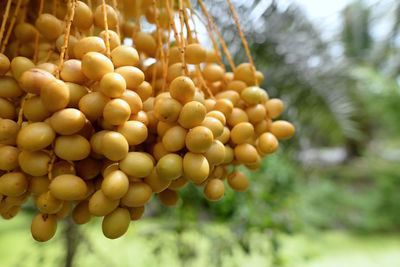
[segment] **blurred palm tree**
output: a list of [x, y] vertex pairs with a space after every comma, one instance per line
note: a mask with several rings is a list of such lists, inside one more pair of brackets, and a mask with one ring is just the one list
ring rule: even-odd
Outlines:
[[369, 53], [372, 46], [373, 42], [370, 32], [370, 21], [371, 13], [369, 8], [365, 5], [363, 1], [359, 0], [354, 2], [350, 4], [343, 10], [342, 14], [343, 20], [342, 41], [345, 46], [345, 50], [347, 58], [354, 59], [360, 61], [368, 59]]
[[[297, 130], [295, 141], [290, 142], [290, 146], [297, 144], [302, 149], [321, 146], [334, 146], [363, 140], [365, 134], [358, 120], [359, 108], [354, 98], [356, 97], [351, 90], [352, 82], [348, 74], [348, 61], [340, 58], [333, 51], [331, 46], [320, 37], [320, 33], [304, 14], [302, 10], [294, 5], [285, 7], [274, 1], [253, 0], [255, 1], [236, 2], [235, 7], [238, 12], [240, 22], [247, 37], [257, 68], [264, 73], [265, 79], [261, 86], [266, 89], [271, 97], [279, 97], [283, 99], [287, 107], [283, 117], [295, 123]], [[237, 36], [237, 29], [231, 16], [227, 15], [225, 0], [218, 0], [211, 11], [229, 46], [236, 62], [248, 61], [242, 47], [241, 41]], [[349, 41], [356, 40], [355, 36], [352, 40], [349, 36]]]

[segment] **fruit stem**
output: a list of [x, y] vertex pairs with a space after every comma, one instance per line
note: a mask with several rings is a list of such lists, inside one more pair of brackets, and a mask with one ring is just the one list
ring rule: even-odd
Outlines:
[[198, 74], [198, 78], [200, 78], [200, 81], [203, 86], [207, 91], [207, 92], [212, 99], [215, 100], [215, 98], [213, 94], [207, 85], [203, 77], [202, 77], [200, 69], [198, 65], [196, 65], [196, 71], [199, 75]]
[[[167, 67], [165, 60], [164, 54], [163, 45], [160, 32], [159, 15], [159, 14], [157, 11], [158, 0], [153, 0], [153, 4], [154, 14], [156, 26], [156, 31], [158, 46], [160, 49], [160, 59], [162, 64], [162, 68], [163, 74], [164, 74]], [[165, 85], [164, 84], [166, 83], [163, 83], [163, 89]], [[153, 69], [156, 70], [156, 67]], [[154, 76], [154, 73], [153, 74]]]
[[[185, 67], [185, 72], [186, 76], [189, 76], [189, 72], [186, 63], [185, 55], [186, 49], [186, 44], [184, 36], [184, 24], [183, 11], [183, 7], [182, 0], [179, 0], [179, 16], [181, 27], [180, 32], [181, 44], [180, 51], [181, 49], [181, 54], [182, 62]], [[189, 36], [189, 33], [187, 33], [187, 36]]]
[[[92, 0], [87, 0], [87, 4], [90, 10], [92, 10]], [[94, 26], [93, 24], [90, 28], [89, 33], [90, 36], [93, 36], [93, 30]]]
[[56, 16], [57, 10], [57, 0], [53, 0], [53, 4], [52, 15], [55, 16]]
[[8, 0], [7, 3], [7, 4], [4, 15], [3, 14], [3, 18], [0, 30], [0, 45], [1, 43], [5, 29], [6, 24], [8, 17], [11, 4], [12, 0]]
[[19, 0], [18, 0], [15, 11], [14, 12], [13, 16], [11, 20], [5, 37], [2, 46], [0, 53], [4, 53], [6, 47], [9, 39], [11, 35], [16, 19], [20, 10], [21, 2], [23, 1]]
[[227, 0], [227, 1], [233, 17], [235, 21], [237, 28], [243, 44], [247, 57], [248, 57], [251, 68], [255, 81], [255, 85], [258, 86], [258, 80], [256, 74], [256, 69], [255, 69], [251, 54], [246, 40], [242, 30], [240, 26], [238, 18], [232, 4], [231, 0]]
[[[163, 80], [166, 81], [167, 79], [168, 69], [169, 61], [169, 57], [170, 43], [171, 27], [169, 23], [168, 26], [168, 33], [167, 46], [165, 58], [165, 70], [163, 67]], [[166, 88], [166, 82], [163, 82], [162, 88], [162, 92], [164, 92]]]
[[[38, 53], [39, 39], [39, 32], [36, 28], [35, 43], [35, 48], [34, 52], [33, 61], [36, 65], [37, 62]], [[39, 18], [43, 11], [44, 1], [45, 0], [41, 0], [40, 2], [38, 14], [38, 18]]]
[[[197, 42], [200, 42], [198, 41], [197, 30], [196, 23], [193, 16], [193, 11], [190, 1], [188, 1], [188, 7], [190, 11], [190, 17], [193, 24], [193, 27], [194, 37]], [[187, 17], [187, 13], [185, 10], [186, 15]]]
[[64, 37], [64, 42], [61, 48], [61, 50], [59, 59], [59, 63], [58, 68], [56, 74], [56, 78], [59, 79], [60, 72], [61, 72], [64, 60], [65, 52], [68, 47], [68, 45], [70, 33], [71, 26], [74, 16], [76, 4], [76, 0], [73, 0], [71, 3], [71, 0], [68, 0], [68, 6], [72, 5], [71, 6], [70, 9], [70, 13], [68, 17], [67, 22], [66, 29]]
[[207, 19], [211, 24], [213, 26], [214, 30], [217, 35], [219, 41], [228, 60], [232, 71], [236, 70], [235, 69], [235, 65], [227, 47], [225, 42], [222, 37], [218, 29], [215, 24], [214, 20], [213, 19], [206, 9], [202, 0], [199, 0], [199, 5], [200, 3], [203, 12]]
[[[116, 26], [116, 32], [119, 38], [121, 38], [120, 35], [119, 19], [117, 19]], [[114, 8], [116, 12], [118, 7], [117, 5], [117, 1], [115, 0], [113, 0], [112, 5], [113, 3], [113, 8]]]
[[[179, 49], [181, 53], [181, 58], [185, 71], [185, 72], [188, 76], [188, 69], [186, 64], [185, 63], [184, 54], [184, 50], [182, 47], [181, 41], [182, 42], [184, 42], [184, 40], [180, 40], [176, 26], [174, 22], [174, 17], [171, 11], [171, 9], [169, 1], [166, 1], [166, 6], [169, 17], [170, 23], [174, 32], [174, 36], [177, 43]], [[182, 33], [183, 35], [183, 32]]]
[[52, 149], [50, 150], [50, 154], [51, 160], [48, 167], [48, 179], [50, 180], [54, 179], [53, 178], [52, 172], [53, 168], [56, 158], [56, 156], [53, 149], [54, 145], [53, 143], [52, 145]]

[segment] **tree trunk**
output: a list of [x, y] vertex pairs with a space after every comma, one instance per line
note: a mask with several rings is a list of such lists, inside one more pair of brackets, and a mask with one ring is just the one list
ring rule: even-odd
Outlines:
[[71, 218], [68, 218], [65, 233], [65, 237], [67, 252], [66, 250], [65, 261], [65, 267], [72, 267], [73, 265], [73, 260], [76, 253], [76, 251], [78, 243], [78, 231], [77, 227], [74, 223]]

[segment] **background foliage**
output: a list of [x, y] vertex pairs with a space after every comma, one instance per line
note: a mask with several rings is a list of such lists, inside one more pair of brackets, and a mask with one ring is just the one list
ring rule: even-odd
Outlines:
[[[339, 259], [343, 250], [353, 251], [352, 258], [346, 253], [347, 262], [328, 265], [335, 259], [328, 258], [314, 266], [397, 266], [394, 254], [400, 246], [395, 237], [400, 225], [400, 173], [398, 169], [400, 158], [400, 87], [400, 3], [393, 1], [383, 1], [372, 6], [358, 0], [350, 4], [342, 11], [341, 32], [327, 39], [322, 36], [323, 30], [313, 23], [297, 5], [284, 6], [273, 0], [266, 8], [261, 0], [234, 2], [238, 12], [257, 67], [263, 72], [265, 79], [262, 85], [271, 97], [278, 97], [284, 100], [286, 108], [283, 118], [295, 123], [297, 133], [293, 139], [282, 144], [277, 154], [267, 157], [259, 171], [250, 173], [251, 187], [248, 192], [239, 194], [228, 190], [223, 201], [213, 203], [203, 199], [199, 189], [189, 185], [181, 194], [183, 200], [178, 207], [165, 209], [155, 199], [148, 207], [145, 220], [133, 224], [128, 236], [116, 241], [109, 241], [102, 238], [99, 221], [94, 220], [79, 233], [74, 266], [158, 266], [162, 263], [169, 263], [165, 266], [304, 266], [318, 255], [330, 251]], [[61, 265], [64, 258], [66, 240], [61, 229], [55, 239], [44, 245], [32, 242], [27, 229], [31, 218], [28, 210], [16, 223], [0, 222], [0, 266], [39, 266]], [[227, 12], [226, 1], [214, 0], [211, 11], [237, 63], [246, 60], [233, 20]], [[359, 261], [354, 255], [365, 255], [365, 251], [374, 251], [382, 264], [376, 265], [371, 260]], [[378, 37], [376, 25], [386, 24]], [[29, 259], [22, 263], [20, 258]]]

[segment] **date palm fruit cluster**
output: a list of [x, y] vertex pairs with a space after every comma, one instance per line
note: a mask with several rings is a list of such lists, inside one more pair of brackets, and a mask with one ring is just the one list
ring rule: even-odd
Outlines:
[[[189, 2], [180, 3], [188, 34], [179, 33], [178, 6], [174, 1], [117, 1], [104, 2], [90, 1], [43, 1], [11, 0], [1, 2], [3, 22], [0, 34], [3, 48], [0, 55], [0, 214], [5, 219], [12, 219], [31, 197], [38, 211], [31, 224], [32, 237], [38, 241], [48, 241], [56, 232], [57, 222], [70, 214], [75, 224], [85, 224], [95, 216], [103, 217], [102, 229], [105, 236], [112, 239], [122, 236], [127, 230], [131, 220], [141, 219], [146, 204], [154, 193], [164, 206], [175, 206], [179, 199], [178, 191], [189, 183], [204, 188], [204, 195], [208, 200], [217, 201], [223, 197], [226, 185], [237, 191], [246, 191], [249, 185], [248, 178], [235, 166], [243, 165], [252, 170], [259, 169], [263, 157], [276, 151], [280, 140], [290, 138], [294, 133], [294, 127], [287, 121], [277, 120], [284, 108], [282, 100], [269, 98], [267, 92], [257, 86], [264, 78], [250, 63], [239, 64], [230, 72], [218, 63], [219, 51], [205, 49], [190, 30], [187, 13], [193, 13]], [[156, 24], [156, 31], [149, 33], [141, 29], [140, 23]]]

